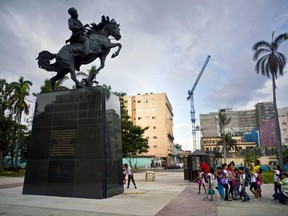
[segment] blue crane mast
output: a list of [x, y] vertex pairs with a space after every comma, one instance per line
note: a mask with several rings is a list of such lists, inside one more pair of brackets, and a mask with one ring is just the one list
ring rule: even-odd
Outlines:
[[193, 147], [192, 152], [193, 152], [197, 149], [196, 142], [196, 119], [195, 115], [194, 98], [193, 99], [194, 90], [195, 90], [198, 83], [208, 63], [211, 56], [208, 55], [208, 56], [194, 84], [191, 90], [188, 90], [188, 95], [187, 100], [190, 100], [191, 111], [190, 112], [191, 116], [192, 128], [192, 133]]

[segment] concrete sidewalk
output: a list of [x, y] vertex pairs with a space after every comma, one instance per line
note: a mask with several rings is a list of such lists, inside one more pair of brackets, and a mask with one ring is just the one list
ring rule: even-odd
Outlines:
[[[45, 196], [27, 195], [22, 195], [22, 186], [24, 178], [14, 177], [10, 178], [6, 177], [0, 177], [0, 215], [13, 216], [63, 216], [69, 215], [82, 216], [98, 215], [101, 216], [120, 216], [124, 215], [137, 216], [151, 216], [155, 215], [160, 216], [170, 216], [175, 215], [179, 216], [194, 215], [213, 215], [234, 216], [239, 215], [243, 216], [258, 215], [264, 216], [265, 215], [282, 216], [286, 214], [288, 206], [280, 204], [272, 200], [273, 185], [263, 185], [263, 198], [256, 201], [251, 201], [247, 203], [243, 203], [240, 201], [235, 201], [220, 203], [213, 201], [201, 201], [205, 197], [203, 194], [197, 195], [198, 185], [184, 180], [183, 170], [164, 171], [156, 172], [156, 182], [144, 182], [145, 172], [138, 172], [134, 174], [137, 188], [132, 187], [126, 188], [123, 194], [106, 199], [101, 200], [93, 199], [71, 198]], [[218, 193], [215, 199], [218, 200]]]

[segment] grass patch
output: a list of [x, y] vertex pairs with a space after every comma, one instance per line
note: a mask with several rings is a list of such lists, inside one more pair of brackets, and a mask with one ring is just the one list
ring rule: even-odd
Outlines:
[[263, 171], [262, 174], [264, 179], [263, 180], [264, 183], [274, 183], [274, 178], [273, 180], [274, 173], [270, 171]]
[[21, 177], [25, 175], [25, 170], [23, 169], [21, 169], [17, 171], [6, 170], [2, 172], [0, 172], [0, 176], [13, 177]]

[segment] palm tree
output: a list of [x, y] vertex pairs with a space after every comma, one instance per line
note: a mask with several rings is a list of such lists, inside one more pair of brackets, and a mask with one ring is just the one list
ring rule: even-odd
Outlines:
[[227, 152], [228, 147], [229, 149], [234, 148], [236, 149], [237, 145], [237, 144], [236, 140], [234, 140], [231, 134], [223, 134], [221, 137], [221, 141], [220, 141], [216, 144], [221, 145], [225, 146], [224, 145], [224, 141], [226, 145], [226, 154]]
[[231, 121], [231, 117], [229, 117], [225, 114], [227, 113], [219, 112], [218, 114], [218, 118], [220, 130], [221, 137], [223, 144], [223, 151], [224, 163], [226, 163], [227, 153], [226, 155], [227, 151], [227, 140], [228, 142], [227, 134], [225, 132], [225, 128]]
[[277, 51], [281, 43], [288, 39], [288, 34], [286, 33], [281, 34], [274, 39], [274, 31], [272, 34], [272, 42], [270, 43], [262, 40], [258, 42], [253, 45], [253, 50], [254, 52], [253, 59], [256, 63], [255, 69], [258, 75], [260, 72], [263, 76], [267, 76], [268, 78], [272, 77], [273, 102], [274, 112], [275, 124], [276, 140], [276, 144], [278, 148], [279, 160], [279, 164], [282, 169], [284, 165], [283, 160], [283, 155], [281, 138], [281, 134], [279, 124], [278, 113], [276, 99], [276, 80], [278, 75], [283, 76], [283, 71], [286, 64], [286, 60], [285, 55]]
[[[87, 70], [87, 73], [80, 71], [76, 73], [76, 76], [80, 76], [84, 78], [82, 79], [81, 83], [84, 84], [85, 84], [85, 81], [84, 80], [86, 79], [91, 75], [97, 70], [97, 67], [94, 65], [92, 65], [90, 69]], [[96, 82], [96, 86], [98, 83], [99, 82]]]
[[[56, 91], [67, 90], [68, 88], [64, 86], [63, 87], [63, 82], [68, 79], [70, 79], [66, 76], [64, 76], [64, 77], [60, 79], [57, 81], [56, 81], [55, 85], [55, 89]], [[41, 89], [40, 93], [47, 93], [52, 91], [52, 87], [51, 86], [50, 81], [49, 79], [45, 79], [44, 81], [44, 85], [43, 85], [39, 88]]]
[[[29, 107], [25, 100], [26, 100], [26, 96], [30, 95], [29, 94], [30, 86], [32, 86], [32, 82], [24, 79], [23, 77], [20, 77], [18, 82], [13, 82], [9, 84], [8, 90], [11, 95], [10, 96], [8, 100], [11, 105], [14, 105], [14, 109], [15, 117], [16, 122], [20, 124], [21, 122], [22, 113], [29, 114]], [[20, 137], [21, 131], [20, 126], [17, 130], [17, 138], [15, 152], [15, 164], [13, 165], [17, 166], [18, 160], [18, 156], [20, 145]]]

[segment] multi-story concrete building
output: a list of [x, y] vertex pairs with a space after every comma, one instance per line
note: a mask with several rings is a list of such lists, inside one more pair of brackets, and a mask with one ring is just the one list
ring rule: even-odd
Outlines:
[[[226, 114], [229, 119], [229, 117], [231, 118], [231, 122], [225, 128], [225, 132], [227, 133], [231, 133], [234, 135], [240, 135], [257, 127], [256, 117], [255, 114], [255, 110], [251, 110], [233, 111], [232, 108], [228, 108], [224, 109], [220, 109], [219, 112], [222, 112]], [[212, 112], [208, 114], [201, 114], [200, 117], [200, 127], [202, 131], [202, 135], [205, 137], [211, 137], [220, 136], [219, 131], [218, 112]]]
[[268, 120], [272, 118], [274, 115], [274, 113], [273, 102], [260, 102], [262, 103], [257, 103], [255, 106], [256, 116], [257, 126], [259, 129], [261, 125], [264, 120]]
[[281, 135], [282, 144], [288, 146], [288, 107], [286, 107], [278, 109], [278, 113], [279, 123], [280, 127]]
[[162, 93], [155, 94], [151, 93], [150, 94], [140, 94], [133, 96], [124, 96], [125, 105], [128, 111], [128, 113], [134, 125], [137, 125], [143, 127], [149, 127], [149, 129], [145, 132], [145, 136], [149, 138], [149, 151], [141, 156], [150, 156], [154, 161], [162, 163], [162, 165], [169, 165], [175, 162], [174, 160], [175, 156], [173, 139], [174, 141], [173, 130], [173, 114], [172, 107], [170, 103], [166, 94]]

